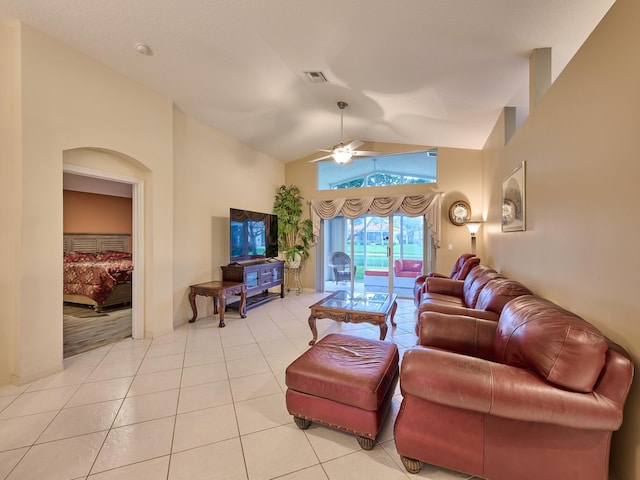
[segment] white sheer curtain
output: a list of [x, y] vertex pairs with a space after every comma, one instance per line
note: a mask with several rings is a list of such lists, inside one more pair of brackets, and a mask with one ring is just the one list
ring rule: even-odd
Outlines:
[[373, 214], [383, 217], [399, 212], [410, 217], [415, 217], [424, 215], [431, 233], [435, 247], [440, 248], [441, 222], [441, 199], [442, 195], [440, 192], [412, 195], [397, 195], [382, 197], [339, 198], [330, 200], [309, 200], [312, 221], [315, 235], [319, 235], [321, 219], [331, 219], [340, 215], [352, 219], [360, 217], [366, 214]]

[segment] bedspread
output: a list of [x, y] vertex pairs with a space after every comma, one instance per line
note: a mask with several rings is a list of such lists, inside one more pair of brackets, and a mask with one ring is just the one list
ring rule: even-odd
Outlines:
[[123, 283], [131, 280], [133, 267], [131, 260], [127, 258], [117, 258], [110, 260], [102, 260], [86, 258], [82, 258], [77, 261], [65, 256], [63, 279], [64, 277], [64, 294], [85, 295], [100, 304], [105, 301], [117, 283]]

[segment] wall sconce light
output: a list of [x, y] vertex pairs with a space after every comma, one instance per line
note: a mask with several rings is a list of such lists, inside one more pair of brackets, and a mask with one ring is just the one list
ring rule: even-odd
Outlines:
[[476, 252], [476, 235], [480, 228], [482, 224], [482, 222], [466, 222], [466, 225], [471, 235], [471, 253], [475, 254]]

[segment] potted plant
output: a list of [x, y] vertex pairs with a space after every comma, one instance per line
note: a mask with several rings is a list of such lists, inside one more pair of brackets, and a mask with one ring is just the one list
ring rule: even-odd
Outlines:
[[286, 262], [288, 267], [295, 268], [299, 267], [301, 261], [306, 260], [309, 256], [309, 249], [313, 246], [314, 242], [313, 227], [310, 219], [302, 219], [303, 198], [298, 187], [294, 185], [290, 186], [282, 185], [277, 190], [274, 201], [273, 211], [278, 217], [278, 243], [280, 252]]

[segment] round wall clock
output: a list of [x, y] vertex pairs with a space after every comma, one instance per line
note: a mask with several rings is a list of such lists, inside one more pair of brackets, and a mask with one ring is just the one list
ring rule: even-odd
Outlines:
[[461, 200], [459, 200], [452, 203], [449, 209], [449, 218], [452, 223], [457, 226], [461, 226], [465, 224], [470, 219], [471, 215], [471, 209], [468, 203]]

